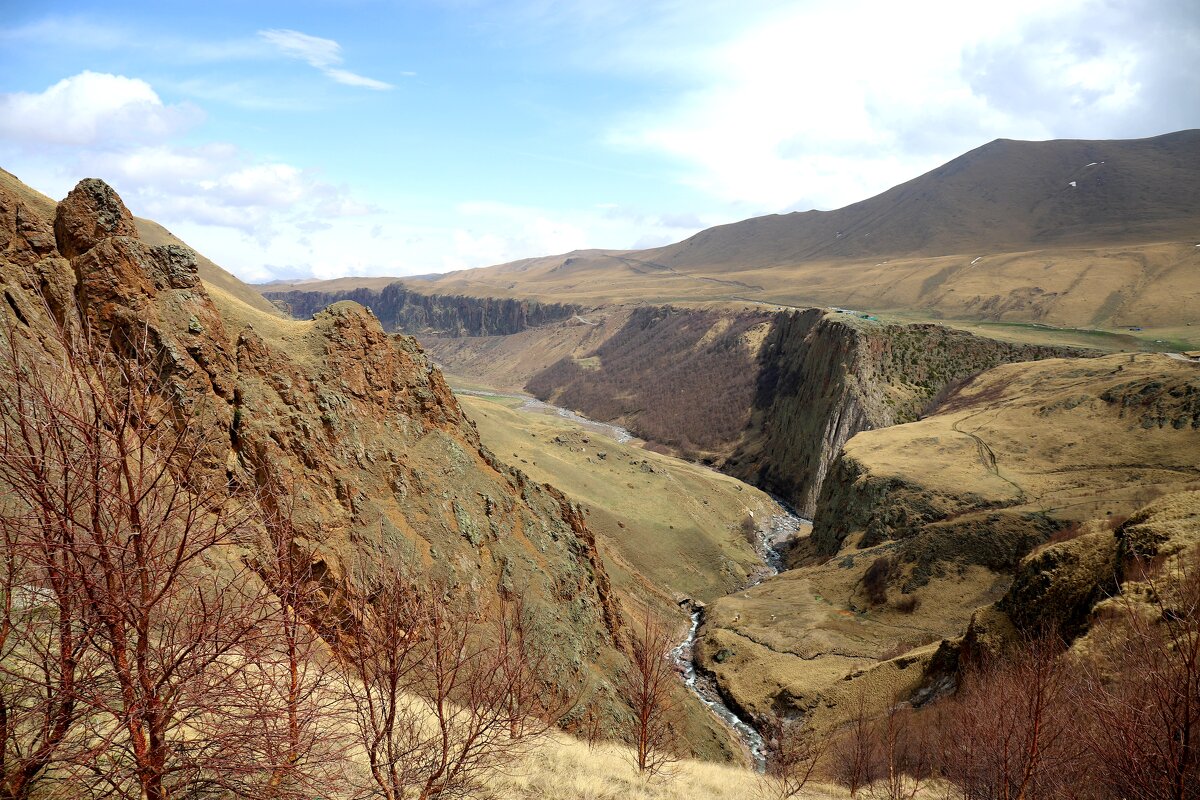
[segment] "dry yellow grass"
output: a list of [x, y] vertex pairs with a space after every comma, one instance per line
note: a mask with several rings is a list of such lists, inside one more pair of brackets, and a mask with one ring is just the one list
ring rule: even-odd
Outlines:
[[775, 505], [766, 494], [731, 477], [700, 466], [642, 449], [637, 442], [622, 444], [561, 417], [518, 410], [512, 400], [467, 396], [458, 399], [475, 423], [486, 446], [537, 481], [551, 483], [585, 506], [589, 526], [601, 537], [602, 550], [617, 588], [671, 610], [683, 596], [707, 602], [736, 589], [761, 567], [761, 559], [738, 529], [750, 511], [760, 521], [769, 517]]
[[[670, 773], [646, 781], [637, 774], [630, 749], [606, 742], [590, 749], [586, 743], [564, 735], [556, 735], [505, 774], [492, 780], [491, 787], [501, 800], [749, 800], [769, 796], [762, 777], [747, 769], [692, 760], [680, 761], [672, 766]], [[805, 791], [803, 797], [819, 800], [849, 797], [848, 793], [836, 787], [817, 785]]]
[[[1129, 326], [1143, 327], [1147, 334], [1180, 329], [1192, 341], [1200, 340], [1200, 331], [1186, 328], [1189, 322], [1200, 326], [1200, 288], [1194, 277], [1200, 254], [1191, 242], [1161, 242], [1121, 246], [1080, 247], [987, 254], [981, 253], [874, 260], [822, 260], [754, 266], [732, 263], [690, 270], [648, 269], [630, 256], [651, 259], [653, 254], [593, 252], [533, 259], [526, 262], [452, 273], [438, 278], [409, 283], [414, 290], [429, 293], [536, 298], [541, 300], [590, 303], [720, 301], [784, 307], [837, 306], [876, 313], [883, 311], [914, 313], [936, 319], [1037, 323], [1049, 326], [1093, 328], [1124, 334]], [[321, 283], [302, 288], [326, 288]]]
[[[1178, 428], [1164, 406], [1169, 399], [1152, 399], [1164, 385], [1182, 390], [1200, 376], [1200, 366], [1159, 355], [1142, 354], [1082, 360], [1058, 359], [1002, 366], [988, 372], [964, 390], [962, 396], [935, 415], [919, 422], [860, 434], [846, 444], [845, 455], [867, 466], [874, 477], [895, 476], [937, 492], [953, 495], [969, 492], [1012, 509], [1050, 514], [1060, 518], [1079, 519], [1129, 513], [1146, 502], [1150, 494], [1177, 491], [1200, 480], [1200, 434], [1188, 424]], [[1120, 399], [1127, 390], [1132, 405], [1123, 410]], [[1159, 413], [1168, 414], [1163, 424], [1156, 421]], [[1109, 391], [1115, 399], [1101, 399]]]
[[[824, 710], [846, 699], [844, 677], [868, 669], [867, 689], [872, 708], [881, 708], [898, 690], [914, 688], [929, 649], [877, 668], [882, 659], [962, 633], [974, 610], [998, 600], [1009, 587], [1011, 575], [988, 562], [988, 542], [1004, 547], [1004, 520], [1046, 517], [1063, 521], [1102, 520], [1129, 514], [1155, 496], [1200, 486], [1200, 431], [1192, 426], [1200, 367], [1162, 355], [1140, 354], [1004, 365], [983, 374], [936, 414], [918, 422], [860, 433], [848, 442], [843, 453], [863, 468], [862, 483], [898, 480], [943, 497], [959, 498], [954, 523], [960, 532], [930, 533], [931, 539], [886, 540], [860, 551], [861, 531], [848, 531], [839, 552], [823, 564], [802, 566], [710, 604], [698, 652], [726, 688], [745, 708], [762, 713], [780, 704]], [[907, 596], [900, 593], [903, 576], [892, 580], [883, 603], [869, 602], [862, 585], [864, 573], [876, 559], [895, 555], [908, 545], [916, 555], [938, 547], [901, 568], [915, 570], [921, 558], [943, 559]], [[986, 534], [976, 551], [966, 527], [976, 523]], [[839, 490], [844, 501], [869, 502], [848, 485]], [[905, 598], [921, 601], [908, 614], [900, 606]], [[1182, 526], [1195, 522], [1179, 511]]]

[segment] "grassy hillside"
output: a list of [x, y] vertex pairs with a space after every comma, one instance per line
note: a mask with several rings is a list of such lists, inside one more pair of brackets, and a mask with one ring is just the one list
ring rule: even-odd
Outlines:
[[[459, 393], [459, 399], [487, 447], [537, 481], [551, 483], [582, 507], [589, 529], [595, 532], [606, 571], [629, 619], [637, 620], [647, 605], [666, 621], [676, 642], [684, 640], [690, 620], [679, 604], [684, 599], [709, 603], [747, 584], [763, 566], [743, 527], [748, 519], [766, 524], [778, 507], [762, 492], [712, 470], [642, 449], [636, 441], [624, 444], [557, 415], [522, 410], [520, 400], [509, 397], [479, 397]], [[708, 710], [693, 702], [681, 685], [675, 689], [687, 719], [686, 734], [692, 751], [739, 762], [745, 756], [730, 744], [730, 732]]]
[[[811, 538], [792, 553], [793, 569], [709, 606], [698, 655], [746, 710], [829, 708], [842, 693], [843, 677], [869, 670], [881, 698], [917, 688], [941, 638], [960, 636], [976, 609], [1003, 598], [1027, 554], [1053, 537], [1071, 537], [1085, 521], [1108, 534], [1127, 516], [1156, 497], [1200, 487], [1200, 367], [1154, 354], [1002, 365], [983, 374], [950, 397], [935, 414], [916, 422], [860, 433], [849, 441], [823, 488]], [[1045, 602], [1027, 604], [1027, 614], [1051, 613]]]
[[519, 400], [501, 397], [478, 397], [459, 394], [460, 401], [477, 426], [484, 444], [538, 481], [551, 482], [584, 506], [589, 526], [595, 530], [605, 548], [614, 584], [632, 595], [675, 611], [678, 600], [685, 597], [708, 602], [741, 587], [761, 568], [761, 560], [740, 528], [748, 516], [768, 520], [776, 506], [764, 493], [718, 472], [641, 448], [634, 442], [622, 444], [559, 416], [521, 410]]

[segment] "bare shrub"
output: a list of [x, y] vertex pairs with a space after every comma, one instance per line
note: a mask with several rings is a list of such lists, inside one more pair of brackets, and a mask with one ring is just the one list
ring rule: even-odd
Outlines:
[[378, 562], [373, 577], [360, 576], [357, 587], [348, 587], [354, 619], [341, 644], [346, 664], [343, 689], [353, 712], [356, 738], [367, 754], [372, 781], [371, 795], [392, 800], [460, 796], [478, 788], [480, 781], [553, 727], [570, 705], [545, 693], [542, 678], [548, 667], [544, 653], [532, 643], [528, 616], [520, 603], [506, 603], [491, 617], [491, 625], [474, 625], [483, 614], [464, 599], [455, 599], [443, 585], [417, 582], [395, 565]]
[[870, 786], [870, 796], [894, 800], [913, 800], [931, 775], [932, 762], [931, 749], [922, 735], [924, 730], [911, 723], [913, 711], [900, 703], [894, 703], [874, 726], [875, 755], [880, 764], [873, 770], [881, 778]]
[[1088, 723], [1083, 736], [1094, 756], [1093, 775], [1114, 797], [1187, 799], [1200, 797], [1200, 556], [1195, 550], [1172, 579], [1153, 579], [1150, 589], [1151, 607], [1144, 610], [1127, 601], [1100, 648], [1099, 659], [1089, 666], [1082, 696]]
[[1074, 674], [1061, 658], [1062, 644], [1054, 633], [1048, 632], [1026, 641], [1005, 656], [994, 658], [966, 669], [958, 693], [943, 704], [941, 774], [968, 798], [997, 798], [1004, 800], [1039, 797], [1058, 797], [1080, 778], [1083, 750], [1074, 730]]
[[603, 725], [602, 716], [594, 706], [589, 705], [584, 714], [580, 726], [580, 733], [590, 750], [594, 749], [603, 740]]
[[851, 720], [844, 730], [838, 735], [831, 745], [830, 764], [831, 775], [836, 782], [848, 789], [852, 797], [857, 797], [859, 792], [877, 777], [877, 748], [872, 729], [872, 723], [867, 711], [867, 702], [865, 690], [860, 688], [855, 697]]
[[630, 645], [630, 662], [621, 673], [618, 687], [622, 696], [627, 699], [633, 710], [632, 732], [635, 765], [643, 776], [653, 777], [678, 760], [678, 710], [672, 693], [677, 681], [670, 660], [671, 638], [664, 624], [647, 609], [640, 625], [633, 626]]
[[915, 594], [909, 594], [904, 596], [893, 604], [893, 608], [897, 611], [904, 614], [911, 614], [918, 610], [921, 604], [921, 600], [919, 596]]
[[829, 738], [820, 736], [805, 726], [802, 720], [783, 720], [774, 716], [764, 726], [763, 733], [768, 745], [768, 757], [764, 784], [767, 796], [781, 800], [800, 796], [805, 788], [822, 767], [828, 747]]
[[739, 524], [739, 532], [743, 539], [754, 548], [757, 549], [761, 544], [758, 527], [756, 522], [752, 514], [747, 514]]
[[87, 488], [76, 484], [76, 468], [82, 469], [69, 421], [79, 398], [72, 396], [70, 383], [46, 378], [49, 368], [29, 356], [13, 326], [8, 326], [0, 349], [0, 797], [30, 798], [55, 765], [86, 757], [90, 749], [79, 732], [87, 707], [79, 698], [95, 691], [99, 662], [87, 646], [92, 626], [74, 580], [71, 553], [74, 523], [72, 512]]
[[[34, 590], [45, 619], [57, 619], [57, 633], [43, 624], [41, 643], [27, 642], [22, 652], [57, 652], [53, 689], [41, 713], [53, 716], [58, 749], [69, 740], [63, 728], [72, 727], [87, 747], [52, 754], [60, 780], [68, 774], [78, 791], [158, 800], [183, 791], [198, 792], [227, 786], [260, 767], [244, 760], [233, 743], [245, 740], [241, 723], [258, 712], [246, 710], [241, 666], [256, 663], [270, 609], [260, 583], [234, 556], [233, 547], [246, 533], [250, 503], [233, 503], [222, 476], [210, 478], [199, 465], [210, 442], [160, 395], [160, 378], [148, 338], [124, 340], [123, 356], [88, 339], [86, 330], [72, 335], [62, 330], [39, 355], [18, 345], [20, 335], [9, 327], [1, 383], [6, 394], [1, 482], [6, 486], [3, 528], [35, 521], [39, 567], [50, 586]], [[36, 777], [47, 765], [27, 760], [22, 768]], [[14, 537], [5, 535], [6, 555], [13, 550]]]
[[864, 574], [862, 580], [863, 589], [870, 603], [874, 605], [881, 605], [887, 602], [887, 594], [888, 582], [895, 569], [895, 563], [890, 557], [882, 556], [872, 562]]
[[259, 544], [252, 566], [272, 592], [274, 607], [265, 632], [269, 637], [254, 666], [242, 671], [247, 740], [241, 743], [242, 752], [259, 767], [237, 789], [242, 796], [278, 799], [308, 797], [330, 785], [345, 781], [342, 769], [349, 741], [343, 733], [343, 709], [336, 691], [336, 664], [327, 645], [309, 621], [328, 615], [323, 595], [310, 570], [317, 557], [315, 547], [301, 538], [294, 524], [292, 500], [278, 481], [270, 481], [260, 497], [265, 538]]

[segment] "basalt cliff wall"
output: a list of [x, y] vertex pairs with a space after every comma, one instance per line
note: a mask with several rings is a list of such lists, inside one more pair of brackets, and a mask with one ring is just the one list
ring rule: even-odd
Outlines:
[[568, 319], [580, 311], [580, 307], [572, 304], [544, 303], [532, 300], [418, 293], [398, 281], [380, 289], [362, 288], [332, 292], [295, 290], [284, 292], [264, 291], [265, 297], [298, 319], [305, 320], [334, 303], [350, 300], [371, 309], [387, 331], [412, 334], [431, 334], [441, 336], [482, 336], [515, 334], [533, 326]]
[[780, 316], [762, 348], [751, 430], [725, 463], [724, 469], [783, 497], [810, 518], [816, 511], [820, 489], [844, 444], [858, 432], [914, 421], [943, 394], [968, 378], [1000, 364], [1080, 354], [1068, 348], [1010, 344], [931, 324], [902, 325], [850, 322], [816, 309]]

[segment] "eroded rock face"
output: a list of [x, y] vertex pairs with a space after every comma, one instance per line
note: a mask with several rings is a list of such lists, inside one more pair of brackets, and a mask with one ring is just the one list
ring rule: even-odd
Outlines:
[[47, 308], [60, 325], [64, 320], [67, 308], [73, 305], [75, 278], [69, 264], [57, 251], [52, 224], [32, 210], [12, 192], [0, 186], [0, 267], [0, 281], [5, 287], [5, 298], [11, 310], [19, 317], [27, 319], [40, 313]]
[[75, 295], [78, 311], [95, 341], [120, 358], [152, 358], [160, 392], [172, 400], [175, 427], [204, 441], [204, 456], [199, 467], [215, 479], [224, 475], [230, 451], [227, 435], [232, 419], [235, 361], [220, 314], [197, 276], [195, 253], [180, 246], [150, 246], [140, 241], [131, 214], [114, 191], [100, 180], [90, 179], [81, 182], [57, 208], [54, 225], [58, 249], [68, 257], [76, 278]]
[[86, 252], [103, 240], [118, 236], [137, 238], [137, 231], [131, 214], [115, 191], [101, 180], [90, 178], [80, 182], [59, 205], [54, 224], [54, 230], [60, 252], [65, 258], [72, 259]]
[[59, 204], [53, 224], [12, 194], [0, 189], [0, 311], [30, 341], [45, 341], [48, 363], [60, 357], [47, 308], [73, 330], [88, 329], [108, 360], [138, 359], [148, 363], [153, 387], [166, 399], [171, 424], [204, 443], [201, 462], [189, 465], [187, 478], [225, 487], [253, 512], [267, 486], [286, 495], [299, 535], [317, 548], [312, 577], [335, 596], [340, 582], [377, 554], [399, 559], [489, 606], [503, 596], [522, 595], [555, 649], [556, 672], [547, 681], [602, 687], [620, 662], [620, 616], [596, 544], [578, 508], [488, 453], [441, 376], [412, 337], [388, 336], [372, 313], [352, 301], [333, 305], [307, 324], [262, 317], [263, 332], [225, 318], [197, 274], [195, 253], [178, 246], [151, 246], [138, 239], [130, 214], [116, 194], [100, 181], [86, 180]]
[[755, 417], [760, 427], [731, 457], [726, 470], [786, 498], [807, 517], [816, 514], [822, 489], [843, 446], [859, 432], [915, 421], [940, 393], [975, 374], [1005, 363], [1095, 354], [1071, 348], [1010, 344], [935, 325], [855, 325], [816, 309], [780, 316], [763, 347], [764, 359], [771, 359], [759, 383]]
[[1040, 629], [1051, 628], [1070, 641], [1080, 632], [1092, 607], [1099, 598], [1117, 592], [1119, 569], [1117, 541], [1110, 531], [1100, 531], [1052, 545], [1024, 560], [1006, 596], [1000, 602], [997, 608], [1007, 614], [1017, 628], [1028, 634], [1036, 634]]

